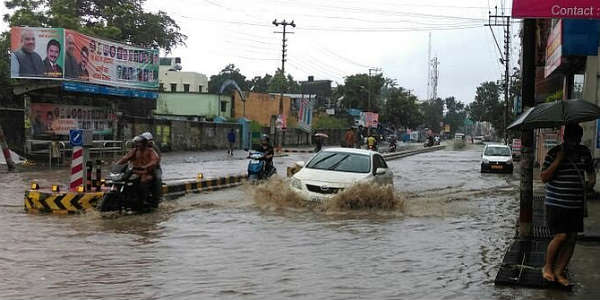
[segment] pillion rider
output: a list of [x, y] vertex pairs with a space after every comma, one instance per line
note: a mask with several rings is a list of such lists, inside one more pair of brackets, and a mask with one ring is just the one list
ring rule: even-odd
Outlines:
[[[140, 136], [136, 136], [133, 140], [135, 147], [119, 160], [118, 159], [117, 164], [124, 164], [130, 162], [132, 163], [134, 173], [140, 176], [140, 185], [138, 188], [139, 196], [143, 199], [148, 199], [148, 194], [152, 191], [151, 187], [155, 177], [154, 171], [159, 165], [160, 160], [158, 155], [154, 149], [149, 144], [147, 138]], [[158, 203], [150, 203], [154, 206], [158, 204]], [[154, 196], [151, 200], [154, 202]]]

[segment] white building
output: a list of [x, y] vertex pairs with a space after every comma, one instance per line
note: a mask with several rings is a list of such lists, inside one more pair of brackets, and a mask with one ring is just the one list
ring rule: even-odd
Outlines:
[[178, 57], [165, 57], [160, 58], [159, 71], [159, 90], [166, 92], [207, 93], [208, 91], [208, 77], [203, 74], [195, 72], [181, 72], [181, 59]]

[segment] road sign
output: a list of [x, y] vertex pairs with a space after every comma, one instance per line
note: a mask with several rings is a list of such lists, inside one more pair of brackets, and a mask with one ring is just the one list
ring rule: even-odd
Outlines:
[[72, 147], [78, 146], [82, 146], [83, 144], [83, 130], [79, 129], [71, 129], [69, 132], [70, 140], [69, 140]]

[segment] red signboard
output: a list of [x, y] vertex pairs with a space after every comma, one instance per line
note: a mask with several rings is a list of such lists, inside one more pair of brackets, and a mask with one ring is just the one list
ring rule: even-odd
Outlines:
[[550, 76], [551, 73], [559, 67], [562, 61], [562, 20], [559, 21], [552, 30], [548, 38], [546, 48], [546, 53], [545, 76], [546, 77]]
[[600, 3], [596, 0], [517, 0], [513, 0], [512, 17], [517, 18], [569, 18], [592, 19], [600, 18]]

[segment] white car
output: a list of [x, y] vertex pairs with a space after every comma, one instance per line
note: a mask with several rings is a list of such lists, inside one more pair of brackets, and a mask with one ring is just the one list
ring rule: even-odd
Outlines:
[[481, 172], [494, 171], [513, 172], [513, 167], [512, 152], [509, 146], [500, 144], [487, 144], [484, 148], [482, 155], [481, 166]]
[[357, 182], [372, 182], [378, 184], [393, 184], [393, 174], [382, 155], [374, 151], [350, 148], [328, 148], [316, 154], [305, 164], [301, 162], [296, 163], [303, 168], [292, 176], [290, 184], [293, 190], [303, 196], [306, 200], [320, 202], [324, 202], [342, 190], [351, 186]]

